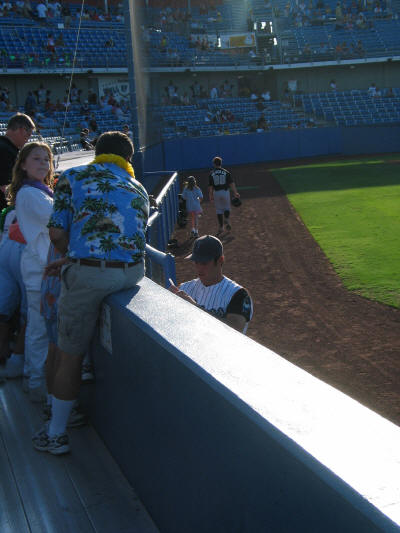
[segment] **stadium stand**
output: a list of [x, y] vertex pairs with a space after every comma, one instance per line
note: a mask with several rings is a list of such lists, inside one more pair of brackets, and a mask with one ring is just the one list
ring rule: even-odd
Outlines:
[[393, 89], [391, 97], [389, 90], [385, 90], [382, 96], [373, 96], [367, 91], [354, 90], [347, 92], [328, 92], [295, 96], [296, 103], [307, 113], [314, 115], [338, 126], [351, 126], [369, 124], [400, 123], [400, 89]]

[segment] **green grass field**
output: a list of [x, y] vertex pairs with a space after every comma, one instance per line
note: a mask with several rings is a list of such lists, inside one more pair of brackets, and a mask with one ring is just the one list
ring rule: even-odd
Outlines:
[[315, 239], [331, 262], [346, 287], [364, 296], [400, 308], [400, 155], [388, 155], [303, 165], [292, 167], [273, 169], [273, 174], [287, 194], [290, 201]]

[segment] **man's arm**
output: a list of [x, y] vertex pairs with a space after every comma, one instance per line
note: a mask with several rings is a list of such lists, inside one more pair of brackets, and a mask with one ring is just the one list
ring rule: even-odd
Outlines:
[[55, 227], [49, 227], [49, 233], [50, 239], [52, 243], [59, 252], [64, 255], [67, 253], [69, 244], [69, 233], [63, 229]]
[[239, 198], [240, 196], [240, 195], [237, 190], [236, 185], [233, 181], [230, 184], [230, 188], [233, 192], [235, 197]]
[[221, 320], [231, 327], [243, 333], [247, 322], [251, 320], [253, 313], [253, 305], [251, 297], [246, 289], [240, 288], [233, 296], [227, 307], [226, 316]]
[[220, 319], [223, 322], [234, 329], [242, 333], [246, 324], [246, 320], [244, 316], [239, 314], [229, 313], [225, 317]]

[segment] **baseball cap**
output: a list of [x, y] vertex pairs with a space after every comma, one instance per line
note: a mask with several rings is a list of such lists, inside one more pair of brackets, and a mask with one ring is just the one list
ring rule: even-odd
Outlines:
[[206, 263], [212, 260], [219, 259], [223, 254], [223, 246], [221, 241], [217, 237], [210, 235], [205, 235], [195, 240], [193, 247], [192, 253], [188, 256], [186, 258], [198, 263]]

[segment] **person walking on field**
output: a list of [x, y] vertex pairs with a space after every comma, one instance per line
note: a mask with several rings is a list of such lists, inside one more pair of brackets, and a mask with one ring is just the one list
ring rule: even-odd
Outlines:
[[236, 186], [229, 171], [223, 168], [222, 167], [222, 159], [216, 155], [213, 160], [214, 167], [209, 176], [209, 200], [214, 203], [216, 211], [219, 227], [217, 234], [218, 235], [222, 233], [224, 229], [224, 220], [225, 222], [225, 227], [227, 231], [231, 231], [230, 216], [230, 210], [231, 206], [230, 191], [231, 190], [236, 198], [240, 198], [240, 195], [237, 191]]
[[186, 202], [186, 210], [191, 216], [192, 228], [191, 233], [191, 237], [197, 238], [199, 236], [198, 231], [198, 223], [199, 215], [203, 212], [200, 204], [203, 198], [202, 190], [197, 186], [196, 180], [194, 176], [189, 176], [182, 193], [182, 197]]

